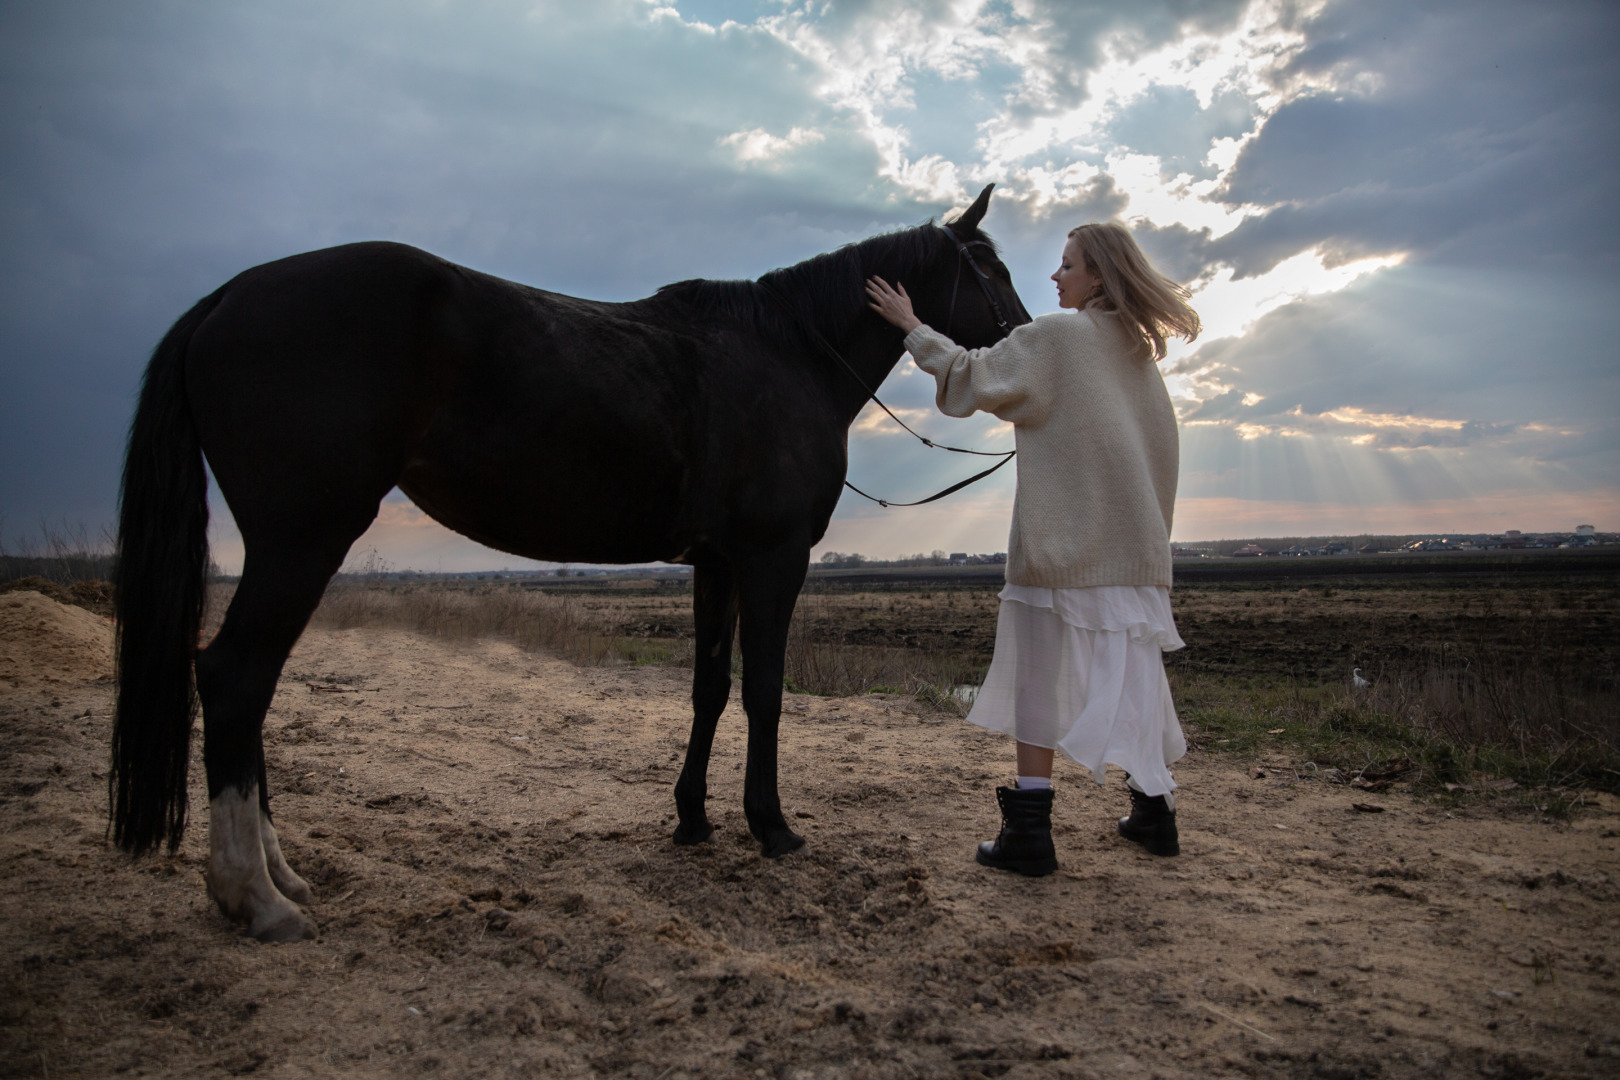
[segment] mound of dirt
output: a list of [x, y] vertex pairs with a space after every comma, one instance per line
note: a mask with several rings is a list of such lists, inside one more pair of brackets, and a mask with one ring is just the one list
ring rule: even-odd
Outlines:
[[113, 586], [109, 582], [96, 579], [81, 579], [66, 586], [40, 576], [34, 575], [0, 583], [0, 594], [15, 591], [29, 591], [38, 593], [61, 604], [81, 607], [96, 614], [109, 616], [113, 614]]
[[48, 688], [53, 686], [111, 677], [113, 670], [113, 631], [111, 621], [76, 606], [64, 605], [37, 592], [14, 591], [0, 594], [0, 689]]

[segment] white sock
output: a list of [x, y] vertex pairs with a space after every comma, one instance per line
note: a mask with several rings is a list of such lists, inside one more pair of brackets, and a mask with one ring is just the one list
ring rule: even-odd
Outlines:
[[1021, 790], [1052, 790], [1052, 783], [1049, 777], [1020, 776], [1016, 779], [1016, 787]]

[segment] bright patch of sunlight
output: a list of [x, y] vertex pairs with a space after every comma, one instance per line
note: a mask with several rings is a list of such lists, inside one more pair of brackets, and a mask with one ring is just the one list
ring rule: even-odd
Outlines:
[[[1266, 273], [1236, 280], [1232, 268], [1222, 268], [1214, 276], [1194, 286], [1191, 303], [1199, 314], [1205, 330], [1192, 345], [1177, 339], [1170, 342], [1166, 364], [1171, 368], [1196, 357], [1197, 351], [1209, 341], [1241, 335], [1266, 314], [1286, 304], [1309, 297], [1340, 291], [1365, 275], [1403, 262], [1402, 254], [1366, 258], [1329, 267], [1319, 249], [1312, 249], [1280, 262]], [[1202, 400], [1234, 388], [1210, 372], [1195, 369], [1167, 375], [1167, 382], [1174, 396]], [[1246, 398], [1245, 405], [1255, 404]]]

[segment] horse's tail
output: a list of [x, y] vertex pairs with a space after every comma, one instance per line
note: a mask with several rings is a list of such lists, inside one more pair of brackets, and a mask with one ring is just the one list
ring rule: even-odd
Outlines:
[[223, 290], [200, 301], [174, 324], [158, 345], [146, 370], [128, 440], [121, 486], [115, 581], [117, 695], [109, 789], [115, 843], [136, 855], [150, 851], [166, 840], [171, 852], [178, 847], [186, 822], [189, 755], [197, 702], [193, 670], [206, 594], [208, 504], [205, 465], [185, 391], [185, 357], [192, 334], [218, 304]]

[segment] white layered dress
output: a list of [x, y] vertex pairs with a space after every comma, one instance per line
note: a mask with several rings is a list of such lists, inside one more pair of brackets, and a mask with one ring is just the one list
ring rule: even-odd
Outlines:
[[1013, 424], [1018, 456], [1018, 481], [994, 658], [968, 719], [1029, 744], [1061, 750], [1102, 782], [1106, 764], [1118, 765], [1148, 795], [1171, 795], [1175, 786], [1168, 767], [1187, 750], [1166, 679], [1161, 653], [1184, 647], [1172, 620], [1168, 588], [1172, 579], [1169, 540], [1178, 475], [1179, 443], [1175, 410], [1148, 347], [1116, 315], [1093, 308], [1041, 316], [989, 348], [968, 350], [923, 325], [911, 330], [905, 342], [918, 366], [936, 378], [936, 405], [947, 415], [967, 416], [981, 409]]
[[1176, 787], [1168, 766], [1185, 755], [1186, 745], [1165, 674], [1162, 654], [1185, 646], [1174, 625], [1167, 588], [1160, 586], [1105, 586], [1053, 589], [1008, 584], [1002, 591], [994, 658], [967, 719], [988, 729], [1013, 735], [1019, 742], [1059, 750], [1088, 770], [1100, 785], [1108, 763], [1120, 767], [1147, 795], [1170, 795]]

